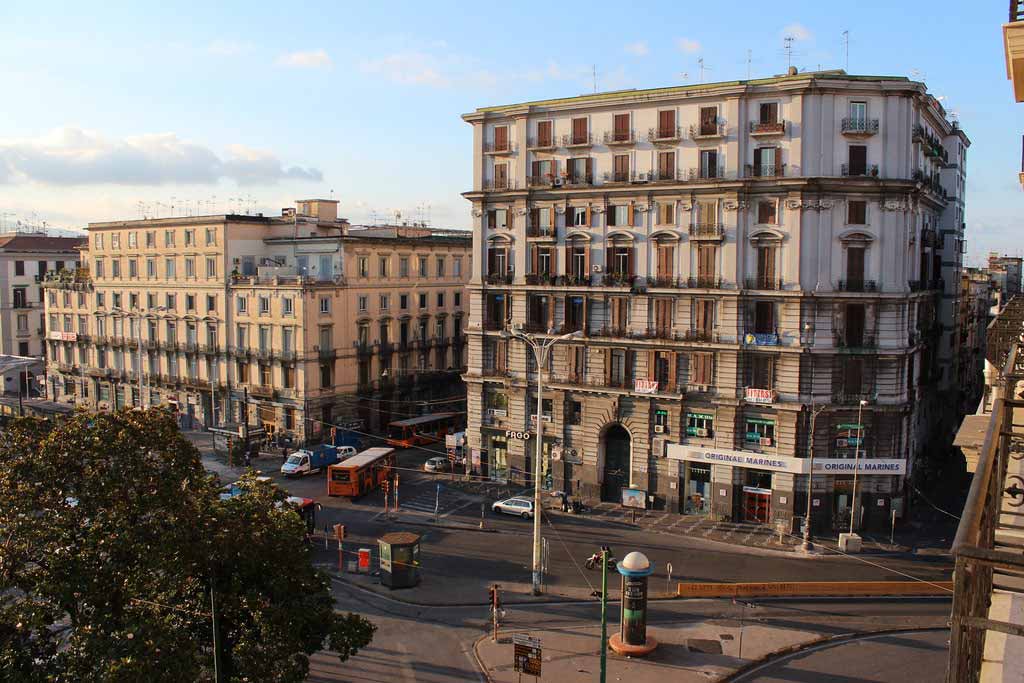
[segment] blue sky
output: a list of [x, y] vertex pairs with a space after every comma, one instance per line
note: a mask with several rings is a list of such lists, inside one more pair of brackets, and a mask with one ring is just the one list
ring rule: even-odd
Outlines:
[[755, 3], [736, 12], [723, 3], [520, 3], [514, 6], [459, 3], [207, 3], [27, 2], [4, 0], [0, 12], [0, 225], [20, 218], [64, 226], [139, 215], [138, 202], [194, 207], [215, 197], [220, 212], [241, 197], [263, 211], [275, 211], [301, 197], [335, 194], [344, 215], [361, 222], [398, 210], [410, 218], [429, 216], [436, 226], [469, 227], [469, 209], [459, 194], [471, 185], [470, 128], [458, 116], [477, 107], [592, 91], [592, 67], [596, 64], [599, 90], [697, 82], [699, 57], [707, 64], [706, 81], [742, 78], [747, 74], [747, 49], [752, 51], [751, 74], [756, 77], [784, 72], [783, 36], [796, 36], [793, 64], [806, 69], [843, 67], [842, 31], [850, 30], [850, 72], [920, 77], [958, 115], [973, 144], [969, 157], [968, 256], [972, 262], [992, 248], [1019, 254], [1024, 248], [1016, 229], [1023, 195], [1017, 182], [1024, 105], [1015, 105], [1003, 65], [1000, 25], [1006, 18], [1006, 3], [814, 2]]

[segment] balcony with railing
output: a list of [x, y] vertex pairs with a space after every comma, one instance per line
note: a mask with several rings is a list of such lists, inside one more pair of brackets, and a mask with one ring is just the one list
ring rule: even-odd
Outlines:
[[545, 137], [529, 137], [527, 140], [527, 149], [530, 151], [546, 151], [555, 149], [557, 146], [557, 138], [554, 136], [549, 136]]
[[1020, 674], [1019, 662], [1024, 658], [1024, 527], [1024, 400], [1014, 399], [1024, 375], [1024, 365], [1018, 340], [1024, 323], [1024, 312], [1015, 298], [992, 324], [1009, 333], [995, 344], [990, 344], [985, 356], [999, 372], [983, 405], [987, 411], [966, 418], [955, 442], [965, 453], [968, 471], [974, 474], [951, 550], [954, 561], [954, 588], [946, 683], [968, 683], [1015, 680]]
[[508, 140], [502, 141], [485, 141], [483, 144], [483, 153], [486, 155], [501, 155], [512, 154], [517, 151], [517, 146], [515, 142]]
[[699, 167], [693, 167], [688, 169], [685, 180], [689, 182], [701, 182], [719, 180], [725, 179], [726, 171], [724, 163], [717, 166]]
[[676, 144], [684, 138], [683, 128], [679, 126], [672, 127], [653, 127], [649, 129], [647, 137], [648, 142], [655, 144]]
[[562, 180], [563, 185], [569, 187], [585, 187], [593, 185], [594, 181], [593, 174], [583, 173], [567, 173], [563, 175]]
[[485, 276], [485, 280], [488, 285], [500, 286], [501, 285], [512, 285], [514, 277], [514, 272], [507, 272], [505, 273], [490, 273]]
[[680, 289], [686, 287], [686, 279], [677, 276], [667, 275], [659, 275], [647, 278], [647, 287], [667, 289]]
[[726, 133], [726, 124], [718, 123], [713, 124], [707, 124], [691, 125], [689, 131], [691, 138], [696, 140], [705, 139], [710, 139], [724, 137]]
[[531, 223], [526, 226], [526, 236], [529, 238], [541, 238], [554, 240], [557, 234], [556, 229], [554, 225], [536, 225]]
[[483, 181], [483, 191], [509, 191], [518, 189], [518, 184], [514, 179], [506, 178], [488, 178]]
[[779, 120], [777, 121], [754, 121], [750, 122], [750, 135], [757, 137], [764, 137], [776, 135], [784, 135], [786, 128], [786, 120]]
[[873, 119], [859, 118], [843, 118], [841, 124], [841, 131], [843, 135], [854, 137], [869, 137], [878, 133], [879, 127], [879, 121], [877, 118]]
[[746, 176], [752, 178], [775, 178], [785, 176], [786, 164], [745, 164]]
[[675, 182], [683, 179], [688, 175], [686, 172], [673, 168], [660, 168], [651, 172], [651, 182]]
[[527, 285], [538, 286], [553, 286], [559, 283], [559, 277], [549, 273], [529, 273], [525, 275], [525, 282]]
[[721, 277], [708, 276], [688, 277], [687, 284], [687, 288], [710, 289], [722, 289], [723, 285], [723, 281]]
[[504, 318], [500, 319], [488, 318], [483, 321], [483, 329], [486, 331], [501, 331], [507, 329], [507, 322]]
[[878, 291], [877, 283], [873, 280], [839, 280], [837, 286], [837, 291], [846, 292], [874, 293]]
[[874, 335], [870, 334], [852, 334], [840, 332], [834, 335], [834, 347], [852, 352], [870, 352], [877, 349], [877, 344]]
[[694, 342], [717, 343], [720, 341], [719, 334], [717, 331], [705, 329], [692, 328], [684, 331], [681, 336], [682, 341]]
[[546, 188], [554, 186], [556, 182], [556, 177], [560, 182], [561, 178], [549, 173], [535, 176], [533, 175], [527, 176], [526, 180], [528, 188]]
[[602, 173], [602, 180], [603, 184], [624, 184], [632, 182], [633, 175], [636, 175], [628, 172], [621, 172], [607, 171]]
[[604, 273], [600, 281], [601, 285], [605, 287], [632, 287], [636, 275], [630, 273], [614, 272]]
[[635, 131], [631, 129], [627, 131], [606, 131], [603, 135], [603, 141], [606, 146], [626, 146], [636, 144], [637, 140]]
[[337, 356], [337, 350], [332, 347], [328, 348], [318, 347], [318, 356], [320, 360], [334, 360]]
[[745, 288], [749, 290], [756, 290], [775, 291], [783, 289], [783, 280], [780, 278], [773, 278], [761, 276], [750, 278], [746, 278], [745, 283]]
[[593, 146], [593, 136], [590, 132], [583, 134], [567, 134], [562, 136], [561, 141], [561, 146], [567, 148], [581, 148]]
[[630, 337], [630, 332], [628, 327], [622, 326], [609, 326], [605, 325], [591, 330], [588, 336], [603, 338], [626, 338]]
[[846, 177], [872, 177], [877, 178], [879, 174], [879, 168], [877, 164], [857, 165], [852, 165], [844, 162], [841, 166], [841, 176]]

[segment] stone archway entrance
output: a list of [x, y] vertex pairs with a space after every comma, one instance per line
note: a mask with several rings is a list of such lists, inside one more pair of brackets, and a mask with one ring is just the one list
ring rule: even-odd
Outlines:
[[620, 425], [616, 424], [611, 426], [606, 430], [602, 439], [603, 443], [604, 463], [601, 493], [602, 501], [621, 503], [621, 488], [629, 485], [629, 476], [631, 441], [630, 433]]

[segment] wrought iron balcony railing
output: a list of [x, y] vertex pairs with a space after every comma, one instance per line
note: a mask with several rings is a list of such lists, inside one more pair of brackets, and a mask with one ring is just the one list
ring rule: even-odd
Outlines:
[[655, 143], [672, 143], [680, 141], [684, 136], [682, 127], [678, 126], [672, 127], [658, 127], [649, 129], [647, 137], [648, 142]]
[[637, 143], [636, 134], [634, 130], [626, 131], [606, 131], [603, 136], [603, 143], [610, 146], [617, 145], [628, 145]]
[[752, 278], [747, 278], [745, 282], [746, 289], [755, 290], [770, 290], [768, 291], [781, 290], [783, 287], [783, 280], [780, 278], [771, 278], [759, 276]]
[[589, 132], [585, 134], [569, 134], [561, 136], [562, 146], [568, 148], [589, 146], [593, 144], [592, 136]]
[[748, 177], [759, 178], [763, 178], [784, 177], [786, 164], [746, 164], [745, 168]]
[[786, 125], [785, 119], [776, 121], [756, 122], [754, 121], [750, 122], [750, 134], [756, 136], [776, 135], [785, 133]]
[[862, 166], [845, 163], [841, 165], [841, 175], [844, 177], [878, 177], [879, 171], [877, 164], [871, 164]]
[[841, 131], [843, 134], [859, 136], [868, 136], [877, 134], [879, 129], [879, 119], [843, 118], [841, 125]]
[[703, 124], [690, 126], [690, 137], [695, 139], [721, 137], [726, 134], [726, 128], [725, 124], [719, 123], [713, 124]]
[[846, 292], [874, 292], [878, 291], [876, 281], [872, 280], [840, 280], [836, 290]]

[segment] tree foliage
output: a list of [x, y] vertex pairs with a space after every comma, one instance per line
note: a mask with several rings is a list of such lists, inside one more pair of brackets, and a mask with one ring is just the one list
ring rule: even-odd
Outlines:
[[375, 627], [360, 616], [335, 614], [327, 577], [312, 567], [301, 519], [284, 503], [281, 491], [250, 476], [242, 481], [247, 494], [221, 501], [219, 482], [203, 470], [197, 451], [178, 431], [171, 413], [152, 409], [93, 415], [78, 413], [56, 424], [25, 417], [14, 422], [0, 440], [0, 678], [21, 681], [198, 681], [213, 679], [211, 588], [216, 595], [228, 681], [304, 681], [311, 653], [332, 648], [343, 661], [370, 642]]

